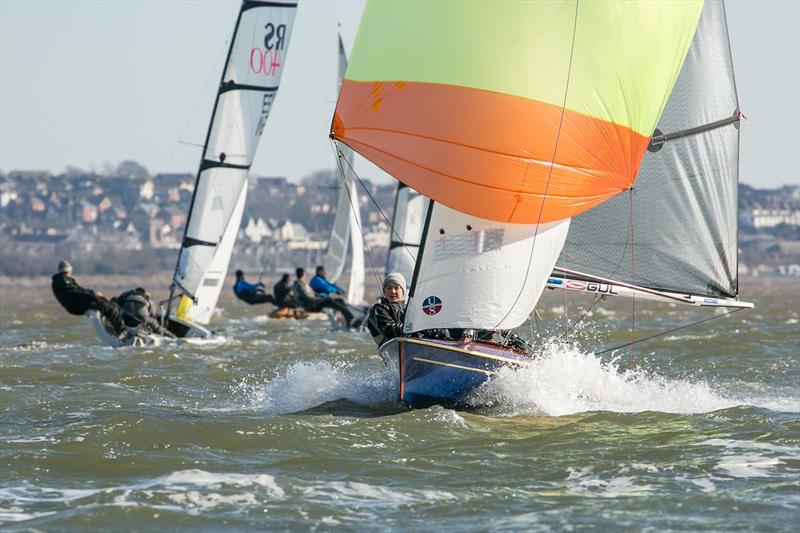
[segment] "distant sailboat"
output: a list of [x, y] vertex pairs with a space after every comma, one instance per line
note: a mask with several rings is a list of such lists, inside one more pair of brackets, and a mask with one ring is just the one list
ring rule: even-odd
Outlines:
[[210, 337], [210, 332], [204, 327], [210, 321], [223, 285], [245, 204], [249, 170], [275, 98], [284, 67], [297, 6], [296, 2], [243, 0], [221, 81], [203, 152], [191, 207], [170, 293], [180, 295], [178, 305], [169, 312], [169, 329], [179, 336]]
[[215, 336], [206, 326], [211, 319], [224, 282], [245, 205], [249, 170], [275, 98], [285, 63], [297, 5], [295, 0], [243, 0], [239, 12], [208, 129], [184, 234], [172, 282], [165, 326], [178, 337], [208, 339]]
[[[359, 199], [353, 167], [353, 150], [343, 145], [336, 156], [340, 159], [337, 164], [340, 180], [337, 192], [337, 202], [333, 226], [324, 263], [329, 281], [334, 283], [340, 278], [349, 254], [350, 260], [350, 274], [346, 297], [346, 302], [351, 305], [361, 305], [364, 301], [365, 270], [363, 241]], [[347, 66], [347, 58], [340, 34], [338, 40], [338, 86], [340, 90]]]
[[[587, 281], [660, 298], [699, 305], [752, 306], [736, 299], [736, 187], [738, 159], [738, 112], [722, 4], [714, 2], [588, 2], [584, 1], [504, 3], [502, 9], [483, 3], [427, 3], [422, 17], [417, 3], [371, 2], [366, 6], [334, 117], [332, 135], [398, 179], [430, 198], [411, 285], [403, 336], [381, 346], [380, 353], [397, 376], [399, 400], [413, 406], [467, 404], [471, 393], [501, 368], [529, 365], [531, 357], [494, 332], [509, 331], [527, 321], [545, 286], [571, 289]], [[463, 332], [463, 340], [436, 340], [429, 332], [444, 329]], [[612, 268], [641, 246], [630, 273]]]
[[396, 191], [390, 231], [390, 241], [385, 272], [400, 272], [406, 280], [411, 280], [421, 241], [425, 217], [428, 206], [428, 199], [399, 181]]

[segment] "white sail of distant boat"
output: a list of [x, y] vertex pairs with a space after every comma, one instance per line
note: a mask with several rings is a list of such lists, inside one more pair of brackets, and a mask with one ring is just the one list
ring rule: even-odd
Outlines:
[[408, 281], [412, 279], [413, 271], [420, 245], [425, 217], [428, 207], [428, 199], [401, 182], [398, 182], [390, 230], [390, 242], [385, 273], [400, 272]]
[[[170, 304], [170, 320], [184, 323], [190, 329], [207, 324], [211, 318], [223, 285], [240, 224], [247, 194], [249, 170], [273, 104], [284, 68], [297, 5], [295, 1], [276, 1], [244, 0], [241, 6], [215, 102], [196, 181], [195, 188], [170, 292], [181, 296], [177, 306]], [[185, 328], [175, 328], [177, 332], [185, 332]]]
[[[349, 147], [342, 145], [337, 152], [337, 174], [340, 178], [337, 190], [337, 202], [333, 226], [324, 263], [329, 281], [335, 283], [340, 277], [344, 269], [348, 255], [348, 242], [349, 240], [350, 274], [346, 298], [347, 304], [358, 305], [364, 302], [365, 270], [363, 240], [360, 212], [360, 205], [353, 165], [354, 153]], [[338, 88], [339, 90], [347, 68], [347, 59], [341, 35], [338, 36]]]
[[574, 219], [563, 251], [548, 287], [611, 296], [631, 297], [699, 306], [752, 307], [751, 303], [738, 301], [738, 198], [739, 107], [724, 9], [722, 2], [705, 2], [690, 49], [643, 160], [633, 189]]

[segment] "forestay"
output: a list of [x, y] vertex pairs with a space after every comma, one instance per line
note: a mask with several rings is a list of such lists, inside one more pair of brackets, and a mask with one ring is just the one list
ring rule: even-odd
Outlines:
[[425, 215], [428, 207], [428, 199], [411, 188], [400, 182], [397, 187], [390, 232], [390, 243], [387, 260], [386, 273], [393, 272], [400, 272], [407, 281], [411, 281], [421, 241]]
[[738, 292], [737, 269], [737, 202], [739, 127], [739, 111], [723, 3], [706, 1], [691, 47], [643, 161], [632, 192], [623, 194], [600, 206], [575, 218], [558, 266], [565, 268], [646, 288], [707, 296], [715, 303], [717, 298], [734, 297]]
[[245, 0], [242, 4], [218, 91], [195, 185], [195, 189], [173, 281], [173, 289], [184, 293], [177, 311], [178, 318], [202, 324], [208, 323], [220, 294], [239, 227], [246, 199], [249, 169], [272, 106], [282, 74], [296, 10], [296, 2]]

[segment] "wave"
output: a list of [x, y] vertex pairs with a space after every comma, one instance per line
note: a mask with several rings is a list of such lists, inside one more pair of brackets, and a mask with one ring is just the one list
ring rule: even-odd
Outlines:
[[653, 411], [682, 414], [704, 413], [742, 405], [787, 409], [798, 404], [797, 399], [759, 399], [723, 394], [706, 382], [666, 378], [641, 369], [621, 369], [616, 360], [607, 361], [596, 355], [583, 352], [573, 346], [553, 343], [546, 347], [542, 356], [527, 367], [516, 369], [504, 368], [475, 392], [470, 401], [472, 405], [486, 407], [505, 415], [532, 414], [560, 416], [593, 411], [629, 412]]
[[362, 405], [374, 405], [394, 400], [394, 388], [390, 375], [382, 369], [378, 372], [368, 368], [356, 369], [352, 364], [323, 361], [301, 361], [292, 364], [276, 377], [268, 380], [245, 380], [235, 387], [239, 393], [237, 401], [240, 405], [244, 395], [245, 404], [254, 409], [266, 409], [268, 414], [279, 415], [303, 411], [331, 401], [344, 399]]

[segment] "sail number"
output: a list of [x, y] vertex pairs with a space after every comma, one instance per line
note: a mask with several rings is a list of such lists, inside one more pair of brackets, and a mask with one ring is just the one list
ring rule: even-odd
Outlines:
[[265, 32], [263, 48], [259, 47], [252, 47], [250, 54], [250, 66], [251, 72], [268, 76], [275, 76], [279, 74], [281, 65], [281, 54], [285, 46], [286, 26], [285, 24], [276, 25], [270, 22], [265, 25]]

